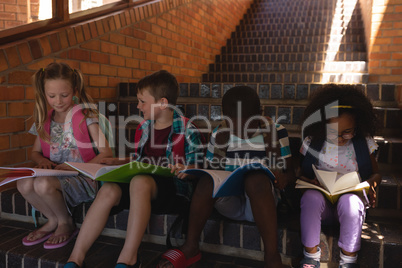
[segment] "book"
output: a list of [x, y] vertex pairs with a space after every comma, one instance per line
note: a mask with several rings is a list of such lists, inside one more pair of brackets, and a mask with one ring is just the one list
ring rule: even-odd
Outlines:
[[316, 189], [320, 191], [327, 197], [329, 201], [334, 204], [339, 198], [343, 193], [353, 192], [367, 199], [367, 195], [370, 185], [367, 181], [361, 182], [360, 175], [356, 171], [343, 174], [333, 171], [329, 171], [319, 170], [313, 165], [313, 169], [317, 179], [320, 182], [321, 186], [315, 185], [305, 181], [298, 179], [296, 182], [296, 188], [307, 188]]
[[75, 176], [79, 174], [77, 171], [68, 171], [64, 170], [46, 169], [35, 168], [21, 167], [17, 168], [11, 167], [0, 167], [0, 186], [16, 181], [20, 179], [31, 178], [43, 176]]
[[213, 193], [213, 197], [220, 197], [241, 195], [244, 194], [244, 177], [247, 172], [254, 170], [260, 170], [266, 173], [273, 183], [275, 180], [275, 176], [269, 168], [259, 162], [254, 162], [247, 164], [243, 165], [232, 171], [205, 169], [189, 169], [181, 171], [181, 172], [199, 177], [205, 175], [209, 175], [213, 179], [214, 187]]
[[162, 176], [171, 177], [175, 176], [171, 172], [170, 168], [153, 165], [141, 162], [134, 161], [123, 165], [108, 165], [92, 163], [84, 163], [66, 162], [66, 164], [81, 173], [94, 180], [100, 181], [113, 182], [118, 182], [129, 183], [135, 175], [144, 174], [154, 174]]

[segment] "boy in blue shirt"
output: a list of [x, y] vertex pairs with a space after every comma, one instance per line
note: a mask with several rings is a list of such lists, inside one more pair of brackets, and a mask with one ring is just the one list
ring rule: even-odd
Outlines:
[[215, 207], [219, 213], [233, 220], [245, 220], [256, 223], [264, 244], [264, 255], [265, 267], [282, 267], [281, 258], [277, 246], [277, 229], [276, 206], [278, 199], [278, 191], [284, 189], [288, 183], [295, 180], [294, 172], [291, 161], [291, 156], [287, 131], [283, 126], [274, 123], [271, 119], [261, 116], [260, 101], [256, 91], [246, 86], [240, 86], [229, 89], [223, 97], [222, 102], [223, 114], [225, 119], [223, 123], [214, 130], [211, 136], [206, 158], [210, 168], [232, 171], [241, 165], [254, 161], [258, 159], [272, 170], [276, 176], [274, 184], [262, 170], [251, 170], [244, 176], [244, 195], [212, 198], [214, 184], [210, 176], [201, 177], [197, 185], [191, 204], [187, 237], [183, 246], [178, 249], [171, 249], [164, 253], [158, 267], [187, 267], [200, 260], [201, 256], [199, 245], [200, 236], [206, 222]]

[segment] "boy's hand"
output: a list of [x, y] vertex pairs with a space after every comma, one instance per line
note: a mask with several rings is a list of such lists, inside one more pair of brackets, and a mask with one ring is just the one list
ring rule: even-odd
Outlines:
[[287, 186], [289, 182], [287, 174], [280, 171], [276, 172], [274, 172], [275, 177], [274, 186], [280, 190], [283, 190]]
[[42, 158], [44, 159], [40, 161], [35, 167], [35, 168], [48, 169], [52, 169], [56, 167], [57, 165], [57, 164], [53, 162], [46, 158]]
[[183, 179], [190, 179], [194, 177], [194, 176], [185, 173], [179, 172], [186, 169], [190, 167], [182, 164], [174, 164], [176, 165], [169, 164], [168, 167], [169, 168], [171, 169], [171, 173], [173, 173], [178, 177], [176, 178]]
[[178, 163], [174, 165], [170, 164], [169, 163], [168, 168], [172, 169], [171, 170], [171, 173], [174, 173], [177, 177], [181, 178], [178, 176], [184, 174], [179, 172], [186, 169], [186, 168], [187, 167], [182, 164], [178, 164]]
[[128, 163], [126, 159], [124, 158], [125, 159], [117, 158], [104, 158], [100, 160], [100, 164], [113, 165], [122, 165]]

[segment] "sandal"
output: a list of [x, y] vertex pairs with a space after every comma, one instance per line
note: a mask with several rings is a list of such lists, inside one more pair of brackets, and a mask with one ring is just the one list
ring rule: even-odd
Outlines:
[[[62, 234], [58, 235], [57, 236], [57, 237], [65, 236], [69, 236], [68, 237], [65, 241], [58, 243], [53, 244], [51, 243], [45, 242], [44, 244], [44, 248], [47, 249], [56, 249], [62, 247], [66, 245], [79, 233], [79, 229], [77, 228], [72, 232], [67, 234], [67, 233]], [[56, 235], [53, 234], [54, 238], [55, 236], [56, 238]]]
[[311, 258], [304, 257], [301, 261], [300, 264], [300, 268], [319, 268], [320, 266], [320, 262], [315, 260]]
[[[29, 234], [22, 239], [22, 244], [25, 246], [31, 246], [36, 245], [43, 242], [47, 240], [52, 236], [53, 232], [54, 231], [48, 232], [43, 231], [35, 230]], [[36, 234], [40, 234], [42, 235], [41, 237], [36, 239], [37, 240], [28, 240], [28, 236], [31, 234], [32, 234], [35, 236]]]
[[[186, 268], [197, 262], [201, 259], [201, 252], [200, 252], [196, 255], [195, 256], [188, 259], [187, 259], [182, 251], [178, 249], [171, 249], [162, 254], [162, 259], [166, 259], [167, 260], [176, 268]], [[157, 267], [159, 268], [159, 264]]]

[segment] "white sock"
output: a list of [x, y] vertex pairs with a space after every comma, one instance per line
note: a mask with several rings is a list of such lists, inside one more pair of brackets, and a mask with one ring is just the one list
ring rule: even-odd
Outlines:
[[348, 263], [357, 263], [357, 253], [356, 256], [348, 256], [343, 254], [341, 249], [340, 254], [340, 263], [338, 264], [342, 265]]
[[304, 256], [308, 258], [314, 259], [314, 260], [319, 262], [320, 260], [321, 254], [321, 250], [318, 246], [317, 251], [316, 253], [309, 253], [304, 250], [306, 249], [303, 249]]

